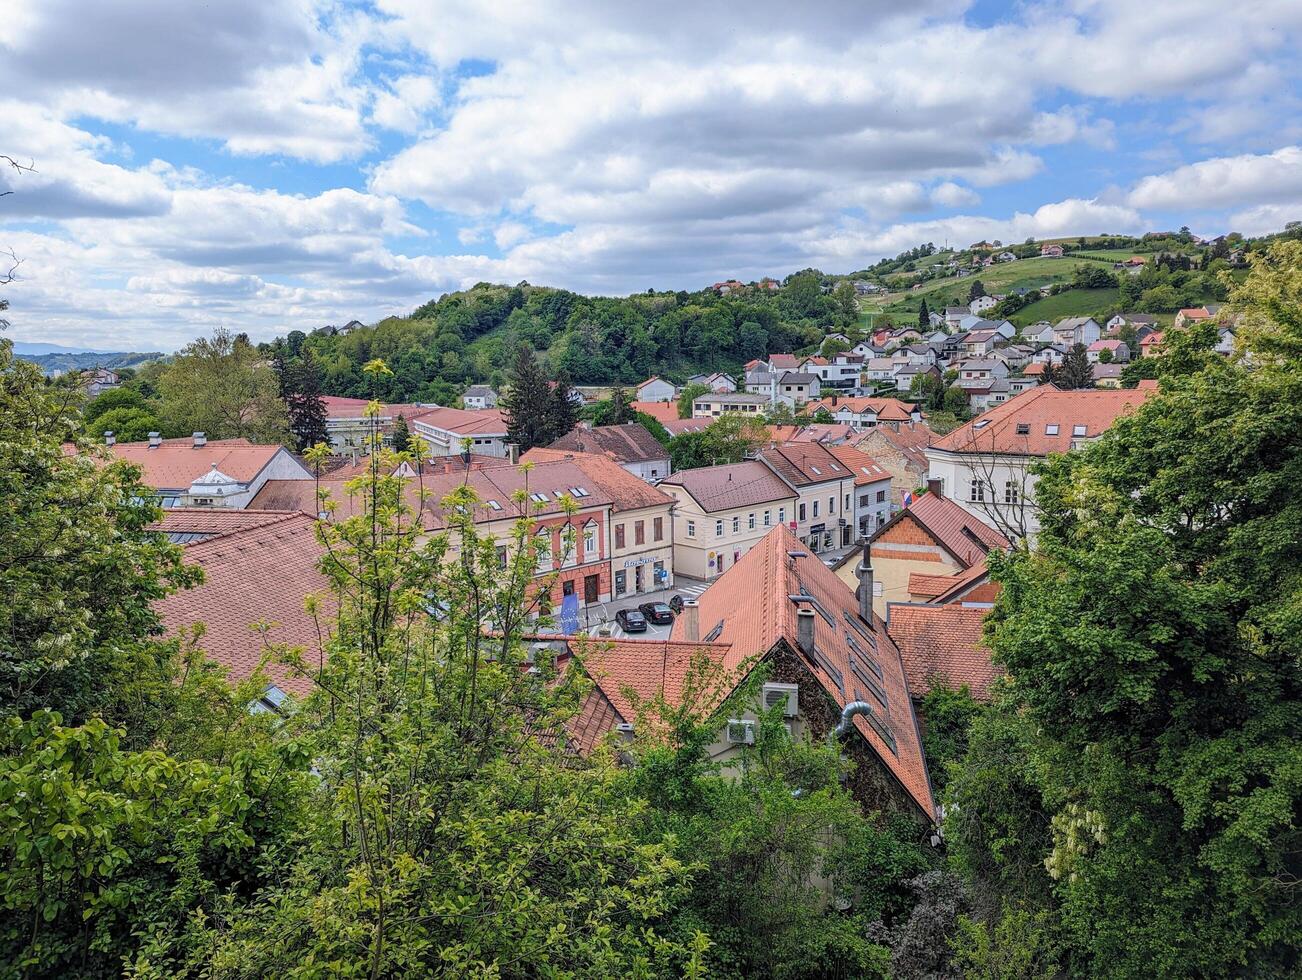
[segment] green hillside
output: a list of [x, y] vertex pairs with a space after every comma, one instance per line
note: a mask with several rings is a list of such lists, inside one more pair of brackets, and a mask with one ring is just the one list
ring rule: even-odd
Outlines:
[[1009, 318], [1014, 325], [1021, 327], [1042, 320], [1056, 322], [1063, 317], [1082, 316], [1092, 316], [1117, 307], [1119, 303], [1119, 290], [1114, 288], [1084, 290], [1072, 289], [1040, 300], [1027, 306]]
[[1037, 258], [995, 264], [963, 278], [950, 278], [928, 282], [918, 289], [888, 294], [878, 300], [888, 312], [896, 313], [917, 310], [922, 299], [926, 299], [930, 308], [937, 309], [949, 305], [966, 305], [969, 290], [973, 281], [979, 278], [988, 293], [1004, 293], [1019, 287], [1036, 288], [1053, 283], [1069, 281], [1077, 263], [1068, 258]]

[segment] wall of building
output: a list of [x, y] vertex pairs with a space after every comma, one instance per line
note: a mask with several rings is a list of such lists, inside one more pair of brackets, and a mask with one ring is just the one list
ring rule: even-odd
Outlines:
[[908, 589], [909, 575], [916, 572], [932, 575], [943, 574], [957, 574], [963, 567], [933, 540], [931, 535], [918, 526], [911, 517], [905, 516], [873, 541], [871, 547], [872, 564], [874, 575], [874, 612], [885, 618], [887, 602], [910, 601], [912, 597]]
[[[701, 579], [712, 579], [729, 568], [774, 526], [783, 520], [790, 521], [794, 512], [795, 497], [714, 513], [706, 513], [689, 494], [679, 488], [661, 485], [662, 489], [674, 496], [678, 503], [673, 521], [674, 537], [674, 565], [679, 573]], [[723, 535], [715, 535], [716, 521], [723, 521]], [[755, 515], [755, 529], [748, 527], [751, 513]], [[738, 532], [732, 531], [734, 517], [738, 523]], [[688, 529], [695, 526], [695, 536], [688, 536]], [[769, 525], [764, 524], [765, 511], [769, 516]]]
[[[670, 513], [670, 505], [612, 514], [610, 523], [611, 593], [614, 598], [672, 587], [674, 579], [674, 563], [673, 518]], [[643, 527], [644, 539], [642, 544], [637, 543], [637, 526], [640, 521]], [[656, 519], [661, 520], [662, 534], [660, 540], [655, 540]], [[624, 547], [617, 546], [619, 527], [624, 527]], [[657, 565], [664, 574], [657, 579]], [[623, 590], [619, 589], [622, 572]], [[641, 584], [639, 588], [639, 568]]]
[[[1038, 478], [1028, 473], [1028, 467], [1039, 460], [1038, 456], [1030, 458], [976, 454], [946, 453], [928, 449], [929, 479], [941, 479], [943, 493], [973, 516], [1007, 534], [1014, 528], [1023, 528], [1032, 536], [1040, 530], [1034, 502], [1034, 488]], [[988, 481], [985, 502], [971, 501], [971, 485], [973, 478]], [[1010, 481], [1017, 487], [1024, 502], [1014, 505], [1003, 504], [1005, 483]]]

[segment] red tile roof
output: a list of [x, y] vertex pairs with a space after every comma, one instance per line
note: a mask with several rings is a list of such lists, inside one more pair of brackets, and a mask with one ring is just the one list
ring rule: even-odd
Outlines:
[[109, 448], [115, 457], [141, 467], [143, 484], [159, 490], [173, 490], [186, 489], [199, 477], [209, 472], [214, 466], [221, 472], [242, 483], [254, 480], [277, 454], [285, 451], [280, 445], [256, 445], [242, 439], [208, 441], [206, 445], [195, 448], [192, 438], [164, 439], [160, 446], [151, 448], [147, 442], [117, 443]]
[[[871, 625], [858, 618], [858, 601], [843, 581], [806, 548], [786, 526], [777, 526], [699, 596], [699, 627], [702, 633], [731, 646], [722, 663], [732, 671], [752, 657], [767, 654], [780, 640], [797, 653], [839, 709], [854, 700], [869, 700], [894, 741], [894, 746], [863, 717], [854, 719], [856, 729], [929, 819], [935, 811], [925, 763], [899, 652], [876, 615]], [[797, 604], [790, 595], [809, 594], [831, 622], [819, 615], [814, 618], [815, 654], [800, 653], [797, 641]], [[672, 640], [685, 640], [685, 618], [679, 617], [672, 628]], [[875, 684], [886, 696], [884, 709], [871, 687]], [[862, 678], [874, 677], [871, 685]], [[878, 680], [874, 665], [882, 672]]]
[[936, 436], [925, 422], [910, 422], [897, 426], [881, 426], [874, 429], [872, 436], [865, 438], [881, 438], [900, 452], [910, 463], [923, 469], [928, 467], [925, 450]]
[[807, 403], [802, 409], [802, 414], [814, 414], [821, 408], [833, 414], [845, 407], [855, 414], [873, 413], [879, 421], [906, 422], [912, 420], [915, 407], [894, 398], [860, 397], [842, 397], [838, 396], [834, 405], [831, 396]]
[[773, 370], [786, 369], [794, 369], [798, 367], [799, 363], [799, 359], [796, 355], [789, 353], [777, 353], [768, 355], [768, 362]]
[[990, 686], [999, 673], [982, 638], [982, 621], [989, 610], [953, 604], [889, 603], [887, 617], [888, 631], [901, 653], [910, 693], [918, 699], [939, 682], [955, 689], [966, 684], [975, 698], [988, 701]]
[[706, 430], [715, 419], [709, 418], [700, 418], [678, 419], [663, 420], [661, 423], [671, 437], [680, 435], [687, 432], [698, 432]]
[[853, 474], [833, 455], [830, 448], [818, 443], [787, 442], [770, 446], [760, 452], [759, 457], [764, 462], [785, 481], [795, 487], [801, 487], [845, 479]]
[[570, 461], [587, 475], [591, 486], [599, 489], [611, 501], [616, 512], [634, 510], [658, 506], [672, 506], [674, 498], [631, 473], [607, 456], [536, 447], [522, 456], [522, 462], [545, 462]]
[[[1129, 389], [1075, 390], [1063, 391], [1050, 384], [1030, 389], [998, 405], [937, 441], [933, 449], [959, 453], [997, 453], [1006, 455], [1039, 456], [1070, 450], [1075, 440], [1100, 436], [1120, 415], [1136, 410], [1149, 396], [1146, 390]], [[1076, 425], [1085, 425], [1084, 435], [1074, 435]], [[1027, 431], [1019, 432], [1018, 426], [1025, 426]], [[1050, 426], [1057, 426], [1057, 432], [1051, 432]]]
[[[370, 403], [369, 399], [327, 395], [320, 397], [325, 407], [328, 419], [337, 421], [342, 420], [362, 419], [366, 408]], [[409, 419], [429, 412], [436, 406], [424, 406], [408, 404], [380, 404], [380, 419], [389, 419], [401, 416]]]
[[942, 591], [934, 596], [932, 601], [937, 604], [943, 604], [962, 601], [977, 589], [984, 585], [989, 587], [981, 589], [982, 592], [991, 591], [992, 596], [998, 592], [999, 584], [990, 582], [987, 560], [983, 558], [958, 574], [947, 577], [950, 584]]
[[928, 600], [933, 599], [947, 591], [954, 585], [955, 576], [948, 574], [930, 574], [915, 571], [909, 573], [907, 589], [910, 596]]
[[[326, 594], [324, 622], [331, 622], [333, 603], [329, 599], [329, 582], [318, 566], [325, 551], [316, 538], [314, 519], [298, 513], [266, 525], [224, 534], [185, 547], [184, 560], [203, 569], [205, 579], [202, 585], [167, 596], [156, 605], [169, 634], [202, 622], [207, 629], [199, 644], [208, 657], [225, 667], [234, 683], [247, 679], [261, 663], [268, 643], [305, 647], [304, 659], [311, 664], [320, 655], [318, 625], [305, 610], [304, 601], [308, 594]], [[310, 692], [311, 681], [278, 664], [265, 668], [270, 681], [283, 690], [300, 695]], [[265, 637], [252, 627], [261, 622], [272, 624]]]
[[739, 463], [713, 467], [705, 467], [678, 471], [661, 482], [660, 486], [678, 486], [688, 493], [706, 512], [720, 511], [780, 500], [794, 498], [795, 493], [764, 464], [756, 460], [747, 460]]
[[662, 423], [679, 419], [677, 401], [664, 402], [631, 401], [630, 406], [633, 410], [644, 413]]
[[410, 420], [417, 421], [445, 431], [462, 435], [478, 434], [485, 435], [504, 435], [508, 432], [504, 413], [496, 409], [467, 410], [447, 407], [425, 408], [416, 414], [406, 416]]
[[588, 428], [578, 427], [550, 444], [550, 448], [554, 449], [603, 454], [620, 463], [643, 462], [669, 459], [668, 450], [641, 424], [633, 422], [622, 425], [599, 426]]
[[872, 536], [874, 540], [901, 521], [912, 520], [924, 529], [962, 565], [968, 567], [982, 560], [990, 550], [1011, 548], [1011, 542], [1001, 533], [970, 514], [953, 500], [927, 491], [915, 497], [909, 507], [898, 512]]
[[854, 475], [854, 486], [863, 486], [883, 480], [890, 479], [890, 475], [868, 454], [850, 445], [840, 444], [825, 447]]
[[222, 507], [183, 507], [165, 510], [161, 519], [150, 525], [149, 529], [164, 532], [176, 543], [187, 544], [210, 539], [216, 536], [271, 525], [299, 515], [300, 511], [244, 510]]

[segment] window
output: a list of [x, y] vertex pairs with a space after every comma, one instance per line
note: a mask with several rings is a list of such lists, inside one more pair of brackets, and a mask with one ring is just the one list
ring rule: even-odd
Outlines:
[[780, 507], [778, 510], [778, 521], [781, 525], [786, 523], [785, 514], [785, 507]]
[[1055, 436], [1059, 434], [1059, 425], [1056, 423], [1048, 423], [1045, 428], [1045, 434], [1048, 436]]
[[625, 594], [627, 590], [627, 573], [623, 570], [619, 570], [614, 573], [614, 592], [617, 597]]
[[868, 494], [863, 494], [859, 496], [858, 507], [867, 507], [870, 503], [870, 499]]
[[1004, 495], [1004, 502], [1010, 504], [1018, 504], [1020, 497], [1019, 487], [1015, 481], [1010, 480], [1005, 482]]
[[584, 561], [588, 561], [592, 560], [598, 556], [599, 549], [598, 542], [598, 526], [595, 521], [590, 521], [583, 527], [583, 539]]
[[495, 550], [497, 559], [498, 567], [502, 569], [506, 569], [508, 562], [508, 550], [506, 546], [497, 546]]
[[985, 482], [981, 479], [971, 479], [970, 492], [970, 501], [975, 502], [983, 502], [985, 499]]
[[876, 498], [876, 502], [881, 503], [886, 502], [887, 492], [883, 490], [880, 491], [877, 491]]
[[767, 527], [771, 526], [771, 511], [767, 510], [763, 512], [763, 526]]
[[748, 529], [753, 531], [756, 527], [756, 514], [751, 512], [748, 516]]
[[740, 532], [740, 517], [735, 515], [732, 519], [732, 532], [735, 534]]
[[1072, 433], [1073, 437], [1084, 437], [1087, 433], [1087, 426], [1083, 424], [1078, 424], [1073, 426], [1073, 431]]
[[828, 501], [828, 506], [827, 513], [830, 515], [835, 513], [835, 504], [836, 498], [833, 496], [829, 496]]
[[852, 509], [852, 496], [848, 492], [845, 496], [845, 500], [843, 508], [843, 513]]
[[696, 528], [695, 521], [691, 520], [686, 520], [686, 536], [693, 539], [696, 535]]
[[636, 520], [634, 526], [634, 541], [635, 545], [645, 545], [645, 520]]
[[820, 515], [819, 506], [819, 502], [816, 500], [812, 502], [812, 516], [817, 519]]
[[625, 546], [625, 525], [621, 523], [615, 526], [615, 547], [622, 550]]
[[1029, 423], [1017, 423], [1016, 430], [1017, 434], [1022, 435], [1028, 435], [1030, 431], [1030, 427]]
[[659, 542], [663, 540], [664, 534], [664, 519], [661, 517], [655, 517], [653, 520], [653, 540]]
[[724, 532], [724, 523], [722, 519], [717, 519], [716, 522], [715, 529], [716, 537], [721, 537]]
[[544, 573], [550, 571], [553, 566], [551, 531], [543, 527], [535, 534], [535, 544], [538, 550], [538, 573]]

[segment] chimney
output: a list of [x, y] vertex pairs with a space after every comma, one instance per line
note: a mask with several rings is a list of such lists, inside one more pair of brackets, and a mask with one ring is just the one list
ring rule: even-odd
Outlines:
[[520, 456], [518, 444], [514, 443], [507, 443], [506, 446], [508, 462], [512, 465], [518, 465]]
[[831, 399], [831, 404], [834, 409], [837, 405], [839, 400], [839, 393], [833, 392]]
[[802, 605], [797, 612], [797, 642], [802, 651], [811, 656], [814, 652], [814, 623], [816, 614], [812, 608]]
[[699, 619], [699, 602], [694, 599], [688, 599], [683, 602], [682, 618], [684, 623], [685, 641], [690, 642], [696, 642], [700, 640]]
[[861, 618], [871, 626], [873, 622], [872, 614], [874, 583], [874, 572], [871, 564], [870, 545], [865, 542], [861, 561], [857, 571], [859, 586], [857, 592], [859, 603], [859, 613]]
[[160, 432], [156, 431], [148, 432], [148, 444], [151, 449], [160, 447], [162, 440]]
[[938, 498], [943, 497], [942, 481], [938, 478], [929, 478], [927, 482], [927, 491]]
[[197, 431], [192, 434], [194, 448], [203, 448], [206, 444], [206, 433], [199, 431]]
[[116, 441], [115, 435], [113, 430], [107, 430], [104, 432], [105, 444], [107, 446], [111, 446], [115, 445]]

